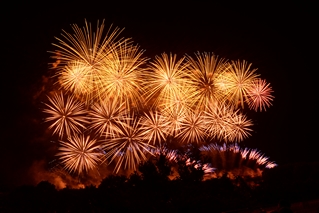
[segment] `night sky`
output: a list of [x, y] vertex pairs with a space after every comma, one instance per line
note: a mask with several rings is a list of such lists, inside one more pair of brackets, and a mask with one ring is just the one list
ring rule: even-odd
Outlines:
[[241, 145], [260, 150], [280, 165], [294, 163], [318, 161], [317, 112], [318, 108], [316, 80], [318, 73], [317, 57], [318, 39], [318, 8], [314, 5], [299, 4], [274, 5], [260, 4], [256, 5], [244, 4], [201, 4], [197, 2], [176, 4], [159, 2], [153, 4], [97, 3], [89, 1], [84, 4], [75, 2], [71, 4], [59, 4], [53, 1], [51, 5], [12, 4], [11, 6], [2, 8], [1, 42], [2, 50], [1, 104], [0, 181], [0, 187], [4, 187], [33, 182], [30, 168], [38, 163], [45, 169], [51, 166], [47, 163], [55, 158], [50, 139], [45, 133], [47, 125], [41, 120], [44, 116], [41, 111], [41, 92], [45, 79], [53, 73], [48, 63], [53, 62], [48, 51], [54, 50], [52, 43], [56, 42], [55, 37], [59, 37], [63, 29], [68, 32], [72, 32], [71, 23], [83, 27], [85, 19], [95, 27], [98, 20], [105, 20], [106, 29], [112, 24], [125, 29], [121, 35], [126, 38], [130, 37], [145, 50], [145, 56], [151, 59], [164, 52], [177, 54], [181, 58], [185, 53], [194, 56], [195, 52], [210, 52], [230, 60], [245, 60], [252, 63], [252, 68], [258, 68], [257, 72], [272, 85], [275, 98], [272, 106], [265, 112], [257, 113], [246, 110], [247, 115], [254, 123], [252, 136], [247, 140], [243, 141]]

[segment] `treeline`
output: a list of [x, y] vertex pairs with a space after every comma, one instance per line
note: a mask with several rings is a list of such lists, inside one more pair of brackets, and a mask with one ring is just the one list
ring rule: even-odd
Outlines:
[[36, 186], [21, 186], [10, 192], [1, 194], [0, 212], [45, 212], [49, 213], [78, 212], [98, 213], [104, 212], [224, 212], [239, 209], [254, 210], [265, 207], [277, 205], [278, 201], [284, 198], [292, 202], [319, 198], [319, 173], [318, 169], [319, 163], [309, 163], [281, 166], [264, 171], [262, 179], [248, 180], [255, 181], [256, 185], [248, 184], [246, 179], [239, 176], [234, 179], [228, 178], [226, 173], [222, 177], [203, 181], [203, 171], [187, 165], [179, 170], [180, 176], [172, 181], [168, 177], [171, 171], [169, 166], [160, 158], [156, 161], [147, 161], [139, 166], [139, 171], [128, 177], [112, 175], [104, 179], [98, 187], [90, 186], [83, 189], [73, 189], [67, 188], [60, 190], [56, 190], [54, 185], [45, 181], [41, 182]]

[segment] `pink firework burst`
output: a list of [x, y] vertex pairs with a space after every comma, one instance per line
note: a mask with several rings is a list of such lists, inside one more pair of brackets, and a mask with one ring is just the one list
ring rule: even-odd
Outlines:
[[274, 97], [272, 94], [273, 91], [269, 83], [268, 83], [264, 80], [260, 79], [256, 79], [252, 84], [248, 92], [248, 97], [247, 102], [249, 106], [249, 108], [254, 110], [257, 111], [261, 111], [265, 110], [266, 112], [266, 108], [271, 106]]

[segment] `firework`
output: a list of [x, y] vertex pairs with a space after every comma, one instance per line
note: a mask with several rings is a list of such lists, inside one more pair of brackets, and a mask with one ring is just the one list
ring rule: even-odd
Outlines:
[[[81, 30], [77, 25], [73, 25], [74, 34], [71, 34], [64, 32], [63, 36], [64, 40], [57, 38], [60, 44], [52, 44], [58, 48], [59, 55], [58, 53], [51, 57], [57, 59], [59, 63], [57, 75], [62, 86], [65, 88], [82, 95], [86, 102], [88, 103], [94, 99], [100, 98], [105, 99], [104, 94], [105, 72], [105, 65], [106, 61], [109, 61], [110, 56], [117, 52], [126, 51], [127, 44], [131, 43], [130, 39], [116, 39], [121, 31], [119, 28], [115, 28], [113, 32], [111, 32], [111, 27], [105, 36], [103, 32], [104, 26], [104, 20], [101, 25], [97, 24], [96, 32], [93, 32], [90, 23], [85, 22], [85, 27]], [[104, 95], [100, 97], [102, 93]]]
[[186, 115], [184, 119], [182, 121], [179, 134], [175, 137], [177, 137], [182, 141], [180, 142], [184, 142], [191, 143], [189, 142], [198, 143], [202, 143], [204, 140], [206, 135], [205, 128], [205, 121], [202, 116], [202, 113], [191, 113], [187, 115]]
[[71, 137], [70, 136], [67, 142], [64, 141], [60, 141], [61, 145], [59, 149], [60, 152], [57, 155], [61, 161], [64, 166], [64, 168], [72, 173], [82, 174], [83, 172], [87, 172], [95, 168], [100, 163], [102, 155], [101, 151], [101, 147], [98, 145], [96, 140], [90, 140], [90, 136], [86, 137], [83, 135], [77, 136], [79, 135], [75, 135]]
[[[68, 142], [61, 141], [59, 156], [68, 171], [80, 174], [96, 167], [101, 160], [100, 155], [110, 164], [115, 164], [114, 172], [118, 173], [121, 169], [136, 170], [138, 164], [147, 159], [148, 154], [154, 155], [154, 146], [162, 146], [165, 142], [179, 146], [183, 143], [190, 147], [194, 143], [208, 142], [215, 140], [226, 142], [223, 147], [219, 147], [220, 152], [231, 152], [239, 156], [243, 159], [256, 161], [257, 165], [263, 165], [268, 169], [277, 165], [273, 162], [269, 162], [267, 157], [255, 150], [240, 148], [237, 144], [251, 135], [252, 122], [243, 113], [244, 103], [248, 104], [249, 108], [260, 112], [272, 105], [272, 89], [267, 81], [259, 79], [255, 69], [251, 69], [251, 65], [244, 61], [229, 61], [210, 53], [196, 53], [194, 58], [188, 55], [178, 59], [176, 55], [163, 53], [147, 64], [147, 59], [142, 56], [144, 52], [129, 39], [119, 38], [122, 29], [110, 27], [105, 33], [104, 21], [93, 31], [90, 23], [85, 22], [85, 26], [81, 28], [72, 24], [73, 34], [63, 31], [62, 38], [57, 38], [57, 44], [52, 44], [56, 47], [52, 57], [57, 60], [52, 64], [61, 89], [70, 96], [55, 93], [52, 97], [48, 97], [49, 101], [43, 111], [47, 114], [46, 122], [51, 122], [49, 127], [61, 139], [67, 135]], [[172, 159], [180, 158], [192, 166], [206, 170], [211, 174], [214, 170], [210, 162], [201, 163], [199, 159], [191, 159], [186, 155], [177, 155], [176, 152], [171, 152]], [[97, 140], [91, 140], [87, 137], [77, 135], [88, 129], [95, 138], [105, 136], [98, 146]]]
[[199, 52], [196, 56], [196, 60], [189, 56], [188, 55], [188, 60], [190, 65], [188, 68], [190, 71], [190, 82], [192, 89], [193, 87], [192, 97], [194, 104], [197, 108], [204, 109], [206, 108], [206, 106], [214, 102], [221, 102], [224, 96], [220, 86], [220, 82], [218, 80], [223, 73], [227, 70], [228, 65], [227, 61], [223, 59], [217, 58], [219, 57], [209, 53], [205, 53], [201, 54]]
[[205, 155], [209, 155], [215, 153], [215, 152], [222, 153], [228, 152], [234, 154], [234, 156], [238, 154], [239, 155], [240, 155], [242, 159], [250, 160], [254, 160], [257, 164], [261, 166], [265, 166], [265, 168], [272, 168], [278, 165], [273, 162], [268, 161], [269, 159], [268, 157], [264, 156], [265, 155], [256, 149], [242, 148], [236, 143], [232, 144], [227, 144], [225, 143], [221, 145], [215, 144], [211, 144], [200, 147], [200, 151], [202, 151]]
[[98, 96], [102, 97], [106, 95], [108, 97], [113, 97], [126, 104], [126, 108], [130, 108], [133, 106], [138, 106], [143, 92], [141, 84], [141, 74], [143, 70], [140, 66], [145, 63], [146, 59], [141, 57], [143, 52], [144, 51], [140, 51], [138, 47], [127, 43], [126, 41], [119, 45], [117, 49], [112, 50], [104, 59], [101, 65], [102, 75], [101, 80], [99, 85]]
[[62, 87], [66, 90], [71, 92], [75, 94], [79, 97], [84, 97], [84, 99], [90, 99], [90, 96], [92, 96], [94, 91], [94, 78], [93, 74], [92, 76], [90, 71], [91, 67], [80, 62], [77, 61], [71, 62], [66, 66], [58, 73], [59, 82]]
[[96, 32], [93, 32], [92, 29], [91, 24], [85, 21], [85, 27], [82, 29], [75, 24], [71, 25], [74, 32], [74, 34], [66, 33], [68, 32], [63, 31], [62, 35], [63, 39], [56, 38], [60, 44], [52, 44], [60, 50], [58, 50], [59, 54], [54, 53], [54, 56], [51, 57], [60, 61], [60, 66], [62, 67], [73, 61], [77, 61], [94, 68], [99, 65], [108, 53], [117, 48], [123, 39], [116, 40], [116, 39], [122, 31], [118, 28], [116, 28], [112, 31], [111, 26], [105, 35], [103, 31], [104, 29], [104, 22], [103, 20], [100, 26], [98, 21], [97, 26]]
[[223, 92], [226, 96], [229, 102], [233, 104], [236, 108], [239, 104], [243, 109], [244, 107], [244, 101], [247, 99], [249, 91], [253, 82], [258, 76], [259, 75], [255, 73], [256, 69], [250, 70], [251, 64], [247, 64], [246, 60], [242, 62], [238, 61], [232, 61], [231, 65], [227, 70], [224, 75], [220, 76], [219, 79], [219, 83], [218, 83], [220, 88], [223, 88]]
[[54, 128], [53, 134], [57, 133], [61, 139], [65, 133], [68, 137], [76, 133], [80, 133], [81, 129], [85, 129], [85, 123], [87, 123], [87, 118], [86, 116], [87, 112], [84, 107], [84, 104], [76, 100], [74, 96], [68, 96], [65, 101], [63, 94], [55, 93], [52, 98], [48, 96], [50, 104], [44, 103], [48, 107], [42, 111], [48, 114], [48, 115], [45, 119], [46, 122], [53, 122], [49, 127], [49, 129]]
[[246, 138], [251, 135], [250, 132], [253, 129], [249, 128], [253, 125], [251, 121], [252, 120], [247, 119], [247, 117], [237, 111], [234, 113], [232, 113], [231, 118], [229, 124], [231, 126], [230, 129], [231, 133], [229, 135], [229, 140], [238, 142], [242, 141]]
[[180, 131], [183, 121], [184, 120], [186, 115], [185, 110], [184, 108], [168, 108], [163, 112], [162, 116], [163, 115], [165, 120], [169, 125], [167, 129], [167, 134], [172, 136], [175, 137]]
[[268, 83], [264, 80], [260, 79], [256, 79], [256, 80], [252, 82], [252, 84], [248, 92], [248, 97], [247, 101], [250, 109], [254, 109], [256, 111], [261, 111], [265, 110], [266, 112], [266, 107], [270, 107], [272, 105], [271, 101], [273, 100], [274, 96], [270, 95], [273, 91], [269, 83]]
[[105, 140], [103, 147], [106, 153], [106, 158], [111, 164], [116, 158], [117, 160], [114, 170], [115, 173], [118, 173], [120, 168], [132, 170], [136, 170], [137, 166], [141, 161], [146, 160], [145, 153], [150, 153], [150, 148], [154, 148], [153, 146], [143, 140], [144, 138], [143, 132], [141, 126], [140, 119], [133, 116], [127, 118], [123, 121], [118, 123], [118, 130], [116, 135], [112, 138]]
[[178, 154], [177, 150], [171, 150], [164, 146], [160, 146], [150, 150], [153, 155], [156, 156], [164, 155], [168, 161], [177, 163], [179, 158], [181, 157]]
[[192, 89], [189, 87], [185, 87], [182, 91], [176, 92], [174, 96], [167, 96], [162, 98], [161, 102], [158, 102], [157, 109], [158, 110], [163, 112], [168, 111], [179, 111], [185, 113], [191, 113], [192, 110], [193, 112], [193, 101], [191, 97]]
[[209, 136], [216, 139], [223, 141], [227, 141], [229, 140], [229, 136], [231, 133], [231, 129], [230, 120], [233, 112], [232, 108], [225, 106], [227, 105], [218, 104], [214, 104], [209, 106], [208, 106], [207, 110], [203, 113], [205, 113], [204, 118], [206, 122], [207, 127], [206, 131]]
[[237, 142], [241, 141], [250, 135], [249, 131], [251, 131], [250, 127], [253, 125], [251, 121], [246, 116], [241, 114], [238, 110], [234, 110], [233, 108], [226, 105], [215, 104], [208, 107], [204, 117], [206, 121], [207, 129], [208, 134], [212, 137], [224, 141]]
[[265, 168], [266, 168], [270, 169], [275, 167], [278, 165], [274, 162], [267, 162]]
[[145, 140], [154, 145], [157, 144], [161, 144], [161, 142], [166, 140], [167, 132], [168, 126], [169, 128], [169, 123], [160, 113], [156, 111], [157, 112], [153, 112], [145, 113], [144, 115], [141, 119], [142, 129]]
[[156, 62], [151, 62], [151, 66], [149, 72], [144, 72], [144, 76], [147, 81], [146, 89], [147, 93], [146, 96], [148, 100], [155, 98], [154, 105], [165, 105], [168, 103], [164, 101], [175, 99], [173, 97], [179, 97], [179, 94], [184, 91], [186, 84], [187, 86], [188, 73], [186, 69], [188, 65], [184, 61], [185, 57], [181, 58], [180, 60], [176, 61], [176, 55], [168, 55], [164, 53], [160, 56], [162, 57], [156, 56]]
[[91, 107], [90, 115], [91, 120], [91, 124], [90, 128], [95, 129], [100, 135], [104, 135], [108, 137], [114, 137], [115, 134], [118, 128], [117, 124], [126, 111], [122, 102], [122, 104], [115, 99], [109, 98], [111, 99], [106, 99], [103, 101], [94, 103]]

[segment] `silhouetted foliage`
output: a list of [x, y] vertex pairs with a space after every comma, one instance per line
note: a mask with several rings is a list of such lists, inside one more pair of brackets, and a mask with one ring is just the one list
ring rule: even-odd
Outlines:
[[[317, 170], [308, 165], [294, 165], [280, 166], [274, 169], [264, 171], [264, 180], [252, 187], [244, 177], [239, 176], [231, 180], [226, 173], [221, 177], [200, 182], [203, 170], [195, 168], [193, 163], [187, 165], [181, 159], [179, 163], [180, 178], [171, 180], [167, 178], [170, 173], [169, 164], [166, 158], [159, 156], [141, 164], [138, 171], [132, 173], [129, 177], [112, 175], [105, 178], [97, 189], [95, 186], [89, 186], [83, 189], [73, 189], [67, 188], [57, 191], [51, 183], [44, 181], [35, 186], [21, 186], [6, 194], [0, 194], [0, 212], [43, 212], [50, 213], [79, 212], [194, 212], [221, 212], [244, 208], [246, 212], [252, 212], [265, 206], [273, 205], [277, 212], [287, 210], [287, 205], [277, 203], [284, 199], [293, 202], [311, 199], [319, 199], [318, 188]], [[300, 175], [300, 171], [304, 171], [304, 176]], [[303, 170], [308, 167], [309, 172]]]

